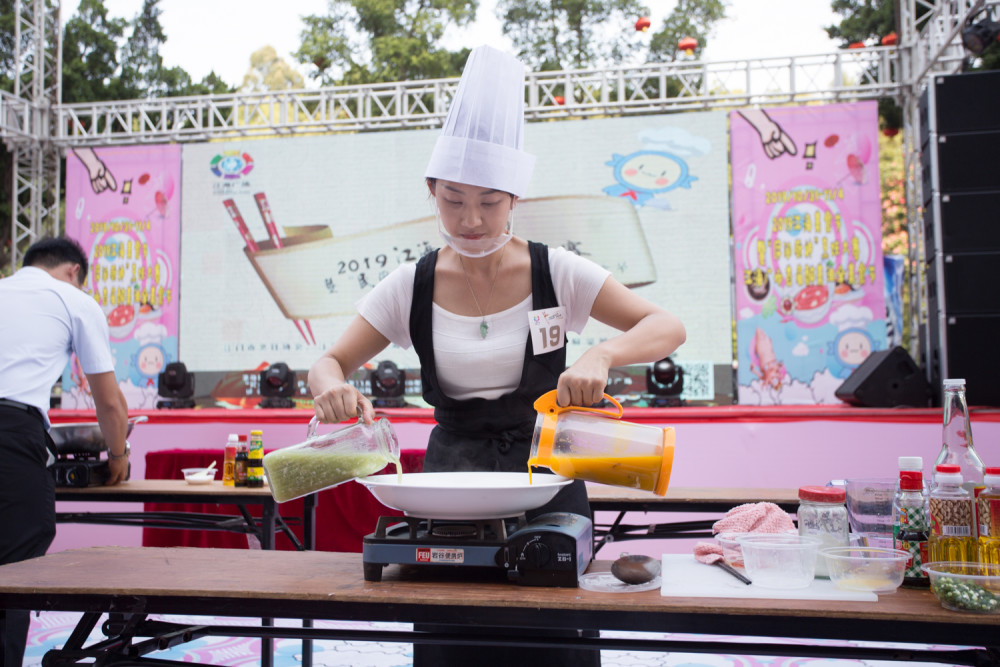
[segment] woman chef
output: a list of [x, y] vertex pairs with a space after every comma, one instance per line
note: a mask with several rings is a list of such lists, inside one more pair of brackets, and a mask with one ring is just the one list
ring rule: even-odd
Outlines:
[[[513, 236], [515, 206], [527, 188], [535, 158], [522, 151], [524, 68], [515, 58], [484, 45], [471, 52], [425, 175], [431, 196], [436, 203], [439, 230], [446, 246], [392, 272], [358, 303], [359, 313], [333, 346], [311, 366], [308, 379], [318, 419], [331, 424], [360, 415], [367, 423], [375, 419], [372, 403], [345, 379], [392, 343], [414, 348], [420, 360], [423, 397], [433, 406], [436, 423], [427, 446], [424, 471], [525, 471], [536, 415], [533, 404], [538, 397], [555, 388], [559, 405], [589, 405], [601, 401], [610, 367], [652, 362], [672, 354], [685, 340], [685, 329], [677, 317], [636, 295], [596, 264], [563, 249], [554, 249]], [[573, 365], [566, 369], [565, 335], [569, 331], [580, 332], [590, 316], [623, 332], [587, 350]], [[578, 480], [564, 488], [550, 503], [528, 516], [563, 510], [590, 517], [584, 483]], [[415, 657], [437, 647], [416, 646]], [[474, 652], [476, 664], [485, 658], [481, 650]], [[432, 664], [460, 664], [449, 658]]]

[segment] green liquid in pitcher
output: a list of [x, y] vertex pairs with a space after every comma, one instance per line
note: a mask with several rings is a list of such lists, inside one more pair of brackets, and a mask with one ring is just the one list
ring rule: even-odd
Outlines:
[[390, 463], [395, 466], [398, 479], [401, 475], [401, 466], [398, 458], [393, 458], [377, 453], [353, 453], [335, 452], [321, 453], [316, 450], [290, 448], [285, 450], [275, 450], [264, 457], [264, 464], [272, 495], [277, 502], [283, 502], [357, 478], [374, 474]]

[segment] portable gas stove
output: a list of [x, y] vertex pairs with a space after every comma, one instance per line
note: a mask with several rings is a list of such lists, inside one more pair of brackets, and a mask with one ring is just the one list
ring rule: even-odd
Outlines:
[[375, 532], [363, 538], [362, 560], [365, 581], [381, 582], [383, 567], [392, 564], [422, 567], [437, 566], [460, 575], [463, 568], [475, 568], [506, 572], [508, 581], [531, 586], [576, 587], [580, 576], [588, 566], [593, 554], [592, 522], [589, 518], [572, 513], [554, 512], [527, 521], [524, 514], [514, 517], [471, 520], [440, 520], [411, 517], [384, 516], [379, 518]]

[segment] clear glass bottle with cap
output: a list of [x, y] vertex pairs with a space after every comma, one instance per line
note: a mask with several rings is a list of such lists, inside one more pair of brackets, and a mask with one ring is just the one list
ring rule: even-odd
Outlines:
[[[848, 529], [849, 525], [845, 502], [847, 493], [844, 488], [829, 486], [802, 486], [798, 490], [799, 504], [797, 515], [799, 535], [815, 536], [821, 539], [820, 549], [839, 546], [849, 545]], [[817, 577], [829, 577], [826, 559], [821, 555], [817, 557], [815, 573]]]
[[983, 489], [984, 464], [974, 448], [972, 431], [966, 399], [964, 379], [944, 379], [943, 384], [943, 423], [942, 446], [935, 462], [935, 466], [942, 464], [958, 465], [963, 479], [963, 486], [973, 497]]
[[972, 562], [977, 561], [976, 528], [973, 522], [973, 500], [971, 495], [963, 486], [963, 479], [958, 464], [939, 464], [934, 474], [935, 484], [929, 499], [930, 521], [929, 546], [930, 560], [934, 562], [947, 561]]

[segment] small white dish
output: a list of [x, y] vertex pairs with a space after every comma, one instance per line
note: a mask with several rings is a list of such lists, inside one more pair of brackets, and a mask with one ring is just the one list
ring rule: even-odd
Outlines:
[[187, 468], [182, 470], [186, 482], [195, 485], [209, 484], [214, 481], [218, 470], [215, 468]]

